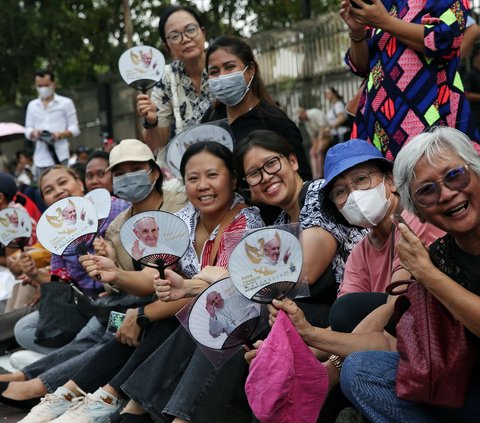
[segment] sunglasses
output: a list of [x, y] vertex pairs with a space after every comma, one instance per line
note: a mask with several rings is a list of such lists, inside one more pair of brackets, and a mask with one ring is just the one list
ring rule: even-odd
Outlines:
[[413, 193], [412, 198], [416, 205], [424, 208], [433, 206], [437, 204], [440, 197], [441, 190], [440, 185], [443, 185], [453, 191], [460, 191], [464, 189], [469, 185], [471, 177], [468, 164], [450, 169], [443, 177], [440, 181], [427, 183], [421, 186]]

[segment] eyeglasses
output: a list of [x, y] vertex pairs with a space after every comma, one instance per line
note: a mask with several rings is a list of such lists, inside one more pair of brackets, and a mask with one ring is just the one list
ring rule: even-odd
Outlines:
[[190, 24], [185, 27], [185, 30], [182, 32], [176, 31], [172, 31], [166, 38], [169, 42], [176, 45], [176, 44], [180, 44], [183, 40], [183, 36], [185, 36], [190, 40], [194, 38], [198, 35], [199, 27], [199, 25], [195, 24]]
[[468, 169], [468, 164], [451, 169], [444, 175], [443, 179], [436, 182], [430, 182], [425, 184], [420, 187], [413, 193], [412, 198], [415, 204], [424, 208], [433, 206], [437, 204], [440, 197], [440, 184], [442, 184], [452, 191], [459, 191], [464, 189], [470, 184], [470, 173]]
[[379, 173], [379, 170], [372, 170], [374, 171], [358, 173], [354, 176], [350, 184], [340, 185], [333, 187], [330, 193], [329, 197], [335, 205], [340, 206], [346, 203], [349, 193], [348, 186], [351, 185], [354, 190], [366, 190], [370, 188], [372, 183], [370, 175], [374, 173]]
[[277, 173], [281, 170], [282, 166], [280, 158], [285, 156], [280, 155], [275, 157], [271, 158], [264, 163], [262, 167], [253, 170], [247, 173], [244, 178], [250, 187], [253, 187], [257, 185], [262, 182], [263, 178], [263, 172], [269, 175], [273, 175]]

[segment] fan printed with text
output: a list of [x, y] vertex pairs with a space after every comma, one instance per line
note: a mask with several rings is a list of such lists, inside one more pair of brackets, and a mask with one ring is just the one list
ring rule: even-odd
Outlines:
[[251, 338], [260, 317], [261, 306], [247, 299], [239, 293], [229, 277], [213, 283], [196, 298], [188, 316], [188, 329], [196, 341], [209, 348], [217, 350], [233, 348], [244, 343]]
[[37, 236], [41, 244], [49, 251], [57, 255], [79, 255], [86, 254], [87, 248], [92, 244], [98, 229], [98, 221], [97, 212], [92, 202], [85, 197], [69, 197], [58, 201], [51, 205], [42, 215], [37, 226]]
[[159, 82], [164, 73], [165, 67], [165, 59], [162, 53], [154, 47], [145, 46], [135, 46], [125, 51], [121, 56], [119, 60], [118, 65], [121, 76], [126, 83], [136, 89], [140, 90], [145, 93], [149, 89]]
[[190, 242], [189, 232], [188, 227], [182, 219], [170, 213], [161, 211], [147, 211], [135, 215], [125, 221], [120, 230], [120, 239], [122, 244], [129, 255], [135, 260], [147, 266], [158, 268], [163, 279], [163, 270], [167, 267], [178, 261], [186, 252]]
[[275, 299], [283, 298], [293, 287], [297, 282], [301, 273], [303, 256], [299, 241], [295, 235], [284, 229], [270, 227], [257, 230], [244, 237], [233, 251], [230, 257], [228, 267], [231, 278], [237, 289], [248, 299], [264, 303], [268, 303]]
[[32, 223], [29, 215], [24, 209], [9, 207], [0, 211], [0, 243], [7, 247], [14, 248], [23, 248], [28, 242], [32, 234]]
[[112, 200], [109, 191], [103, 188], [98, 188], [88, 192], [85, 196], [88, 199], [93, 203], [97, 212], [98, 222], [98, 232], [102, 232], [106, 230], [106, 226], [108, 223], [108, 217], [110, 213]]
[[190, 146], [196, 143], [204, 141], [210, 141], [217, 142], [225, 146], [231, 151], [233, 150], [233, 140], [231, 134], [223, 128], [216, 125], [208, 124], [202, 124], [191, 128], [175, 136], [169, 143], [167, 147], [166, 157], [167, 165], [175, 177], [181, 178], [180, 166], [183, 155]]

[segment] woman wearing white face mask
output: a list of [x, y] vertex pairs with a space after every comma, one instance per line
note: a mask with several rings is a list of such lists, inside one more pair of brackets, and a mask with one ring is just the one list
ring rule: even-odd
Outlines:
[[385, 292], [385, 288], [393, 279], [402, 279], [408, 277], [401, 268], [395, 249], [395, 245], [399, 235], [391, 221], [392, 214], [400, 214], [416, 234], [428, 245], [444, 233], [431, 225], [421, 223], [417, 217], [403, 210], [392, 176], [393, 163], [385, 159], [373, 145], [363, 140], [354, 139], [344, 143], [335, 145], [328, 151], [325, 162], [325, 182], [321, 189], [325, 191], [325, 206], [330, 208], [335, 214], [340, 222], [369, 229], [369, 233], [352, 251], [346, 263], [344, 278], [340, 286], [339, 296], [354, 292]]

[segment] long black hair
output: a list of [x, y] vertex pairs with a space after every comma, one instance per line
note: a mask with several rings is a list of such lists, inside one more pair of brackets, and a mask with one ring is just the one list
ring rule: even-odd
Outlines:
[[250, 89], [260, 101], [264, 101], [272, 105], [276, 106], [276, 105], [270, 96], [262, 80], [259, 67], [252, 50], [250, 46], [241, 38], [229, 35], [223, 35], [215, 39], [206, 51], [206, 66], [208, 70], [209, 59], [211, 54], [220, 49], [222, 49], [239, 58], [245, 66], [253, 66], [255, 70], [255, 75], [251, 84]]

